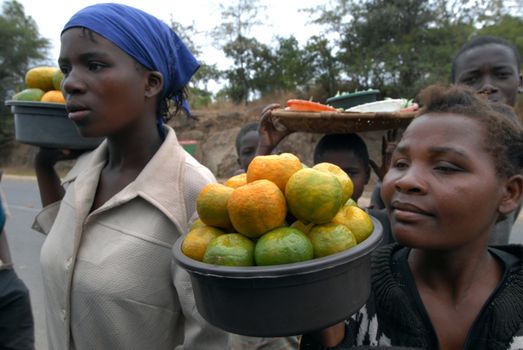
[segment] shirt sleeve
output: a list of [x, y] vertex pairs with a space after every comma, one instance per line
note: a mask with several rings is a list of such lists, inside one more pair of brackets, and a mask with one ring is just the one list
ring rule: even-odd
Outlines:
[[32, 228], [37, 231], [46, 235], [50, 232], [51, 228], [53, 225], [58, 213], [60, 207], [61, 201], [56, 202], [51, 204], [42, 209], [37, 215], [33, 223]]

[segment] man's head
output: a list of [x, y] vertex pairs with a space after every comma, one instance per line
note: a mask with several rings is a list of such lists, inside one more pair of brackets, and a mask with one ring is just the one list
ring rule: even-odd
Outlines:
[[481, 36], [475, 38], [463, 45], [456, 55], [452, 63], [451, 79], [453, 83], [466, 85], [471, 87], [478, 93], [486, 95], [489, 100], [506, 104], [513, 107], [516, 105], [518, 92], [522, 85], [522, 78], [520, 73], [521, 57], [516, 47], [509, 42], [501, 38], [493, 36]]

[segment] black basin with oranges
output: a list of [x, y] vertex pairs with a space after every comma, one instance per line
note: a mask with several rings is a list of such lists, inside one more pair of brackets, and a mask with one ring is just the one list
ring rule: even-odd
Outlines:
[[15, 134], [15, 139], [21, 143], [42, 147], [64, 149], [95, 149], [103, 140], [103, 138], [88, 138], [81, 136], [73, 121], [69, 119], [64, 104], [33, 101], [29, 101], [7, 100], [6, 105], [11, 107], [11, 110], [14, 116]]
[[374, 231], [366, 240], [348, 250], [332, 255], [303, 262], [281, 265], [268, 266], [234, 267], [207, 264], [192, 259], [182, 254], [181, 247], [184, 237], [179, 238], [175, 244], [173, 249], [175, 261], [190, 274], [198, 311], [209, 323], [228, 332], [255, 337], [273, 337], [297, 335], [324, 328], [346, 319], [364, 305], [370, 293], [370, 254], [382, 241], [382, 226], [376, 218], [372, 217]]

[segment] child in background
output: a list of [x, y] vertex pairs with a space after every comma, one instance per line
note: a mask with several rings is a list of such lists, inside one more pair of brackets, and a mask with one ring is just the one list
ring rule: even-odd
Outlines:
[[[6, 235], [4, 228], [7, 214], [7, 209], [1, 188], [0, 189], [0, 349], [25, 350], [34, 350], [34, 322], [31, 307], [29, 291], [24, 283], [17, 275], [13, 267]], [[2, 178], [2, 172], [0, 169], [0, 183]]]
[[197, 312], [190, 278], [187, 272], [173, 262], [172, 247], [175, 241], [188, 231], [191, 219], [196, 215], [195, 200], [203, 186], [216, 181], [212, 173], [188, 154], [178, 142], [174, 130], [163, 123], [171, 102], [178, 108], [187, 108], [184, 89], [200, 65], [184, 44], [167, 24], [136, 8], [116, 3], [100, 3], [81, 9], [67, 22], [62, 32], [59, 65], [64, 75], [62, 87], [69, 116], [84, 137], [107, 137], [94, 152], [83, 154], [63, 180], [63, 186], [54, 168], [57, 152], [40, 150], [35, 159], [36, 174], [44, 208], [35, 220], [35, 228], [47, 235], [41, 251], [42, 272], [46, 297], [46, 314], [49, 348], [54, 350], [129, 349], [137, 350], [210, 349], [228, 349], [229, 334], [210, 326]]
[[302, 337], [301, 349], [322, 349], [329, 346], [347, 350], [353, 346], [410, 347], [425, 349], [523, 349], [523, 247], [519, 245], [488, 247], [488, 240], [495, 223], [515, 210], [523, 199], [523, 130], [521, 126], [501, 115], [473, 91], [465, 87], [455, 86], [448, 89], [433, 85], [420, 93], [423, 107], [418, 116], [407, 128], [392, 157], [391, 167], [383, 180], [382, 195], [389, 213], [394, 237], [398, 243], [380, 248], [372, 254], [372, 293], [366, 304], [348, 320], [321, 332], [318, 338], [307, 336]]
[[252, 122], [242, 126], [236, 138], [235, 143], [237, 154], [237, 160], [240, 168], [237, 173], [242, 173], [247, 171], [247, 167], [255, 156], [257, 147], [259, 140], [259, 132], [258, 134], [259, 122]]

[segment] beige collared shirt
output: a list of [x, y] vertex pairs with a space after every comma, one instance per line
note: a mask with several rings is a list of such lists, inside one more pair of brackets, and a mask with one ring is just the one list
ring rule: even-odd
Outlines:
[[101, 171], [106, 161], [107, 147], [105, 142], [90, 154], [80, 158], [63, 182], [68, 189], [62, 201], [44, 208], [35, 221], [35, 228], [48, 235], [40, 252], [46, 296], [46, 312], [49, 346], [52, 350], [104, 350], [131, 349], [135, 350], [190, 349], [227, 349], [229, 336], [205, 322], [196, 310], [190, 279], [186, 271], [173, 264], [171, 248], [178, 237], [187, 231], [190, 219], [195, 213], [195, 200], [201, 188], [215, 179], [211, 172], [183, 150], [170, 127], [161, 147], [135, 180], [99, 208], [90, 213]]

